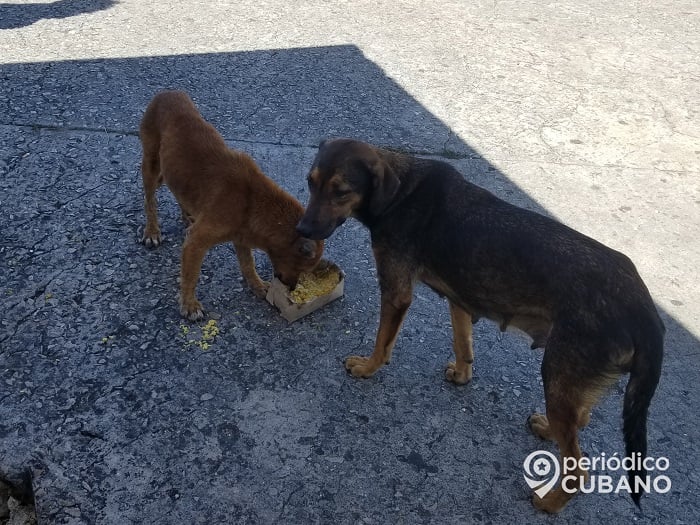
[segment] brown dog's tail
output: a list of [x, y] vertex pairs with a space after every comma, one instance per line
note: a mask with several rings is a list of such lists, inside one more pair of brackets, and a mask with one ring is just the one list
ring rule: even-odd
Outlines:
[[647, 474], [642, 463], [647, 453], [647, 415], [651, 400], [654, 394], [660, 377], [663, 354], [663, 340], [665, 329], [663, 323], [656, 312], [652, 314], [653, 319], [649, 319], [649, 315], [642, 316], [636, 321], [641, 329], [634, 337], [635, 350], [629, 379], [624, 396], [623, 413], [623, 431], [626, 448], [626, 456], [632, 459], [633, 468], [629, 470], [628, 477], [631, 489], [631, 496], [637, 506], [640, 507], [641, 492], [639, 483]]

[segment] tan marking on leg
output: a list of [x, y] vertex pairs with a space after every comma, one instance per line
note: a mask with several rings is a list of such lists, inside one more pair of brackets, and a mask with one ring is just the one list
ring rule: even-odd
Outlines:
[[453, 349], [455, 357], [455, 361], [448, 364], [445, 374], [447, 380], [457, 384], [465, 384], [471, 380], [473, 371], [472, 366], [474, 358], [472, 336], [472, 316], [450, 301], [449, 303], [453, 333]]
[[407, 295], [400, 299], [392, 300], [384, 295], [382, 297], [379, 328], [376, 339], [374, 350], [370, 357], [356, 356], [349, 356], [345, 362], [345, 367], [354, 377], [370, 377], [382, 366], [389, 362], [397, 336], [411, 301], [412, 289]]
[[[581, 417], [582, 411], [591, 407], [583, 402], [587, 399], [585, 386], [572, 383], [575, 379], [558, 377], [551, 380], [545, 391], [547, 410], [546, 418], [547, 426], [540, 431], [557, 443], [560, 454], [561, 474], [560, 485], [541, 498], [536, 495], [532, 499], [535, 507], [549, 513], [559, 513], [577, 493], [565, 491], [561, 483], [565, 482], [568, 489], [578, 489], [588, 478], [588, 472], [578, 467], [582, 456], [578, 439], [578, 429], [582, 422]], [[571, 479], [566, 478], [573, 475]]]
[[[562, 482], [566, 482], [569, 489], [578, 488], [588, 480], [588, 472], [579, 468], [578, 463], [582, 456], [578, 440], [578, 426], [574, 411], [566, 421], [560, 421], [557, 416], [549, 416], [550, 428], [553, 438], [557, 442], [560, 452], [561, 476]], [[535, 495], [533, 499], [534, 507], [549, 513], [557, 513], [564, 509], [570, 500], [575, 496], [576, 492], [572, 493], [564, 490], [561, 485], [541, 497]], [[571, 470], [567, 468], [574, 460], [577, 466]], [[567, 476], [573, 476], [572, 480], [568, 480]]]
[[550, 430], [548, 421], [546, 416], [538, 413], [533, 413], [528, 419], [528, 425], [531, 431], [537, 436], [542, 439], [550, 441], [553, 440], [553, 437]]

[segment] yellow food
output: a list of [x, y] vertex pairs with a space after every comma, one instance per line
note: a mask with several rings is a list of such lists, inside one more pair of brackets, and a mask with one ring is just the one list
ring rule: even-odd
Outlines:
[[290, 300], [296, 304], [302, 304], [329, 293], [337, 286], [340, 281], [340, 274], [339, 270], [336, 266], [330, 265], [322, 269], [318, 269], [312, 273], [302, 273], [294, 290], [289, 293]]

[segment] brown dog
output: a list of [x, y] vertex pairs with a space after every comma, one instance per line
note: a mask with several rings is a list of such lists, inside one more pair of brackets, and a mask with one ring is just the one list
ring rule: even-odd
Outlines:
[[166, 184], [174, 195], [181, 208], [183, 216], [190, 224], [182, 249], [180, 296], [180, 313], [193, 321], [203, 317], [202, 307], [194, 294], [204, 255], [214, 245], [229, 241], [233, 242], [243, 276], [256, 295], [264, 297], [267, 287], [256, 272], [252, 250], [259, 247], [269, 255], [276, 276], [291, 288], [295, 287], [300, 273], [312, 269], [318, 262], [323, 252], [323, 241], [314, 241], [300, 236], [294, 229], [303, 213], [303, 206], [262, 173], [254, 161], [246, 154], [229, 148], [214, 127], [204, 120], [187, 94], [177, 91], [165, 91], [156, 95], [147, 108], [140, 126], [140, 137], [143, 148], [142, 172], [147, 220], [142, 240], [147, 247], [157, 247], [161, 241], [155, 193], [159, 185]]
[[[344, 365], [353, 376], [368, 377], [389, 361], [397, 334], [412, 299], [413, 285], [418, 279], [449, 300], [453, 330], [455, 362], [448, 365], [446, 378], [461, 385], [472, 379], [472, 323], [480, 317], [493, 319], [504, 329], [510, 324], [532, 336], [532, 348], [545, 347], [542, 368], [547, 416], [535, 414], [528, 420], [535, 434], [557, 442], [562, 457], [582, 458], [576, 432], [588, 423], [590, 411], [605, 389], [623, 373], [631, 374], [624, 398], [624, 434], [627, 456], [646, 457], [646, 422], [649, 405], [659, 379], [662, 360], [664, 327], [648, 291], [630, 260], [621, 254], [549, 218], [509, 204], [469, 182], [447, 163], [389, 152], [358, 141], [340, 139], [322, 142], [308, 177], [310, 200], [306, 213], [296, 229], [307, 238], [325, 239], [351, 215], [370, 229], [381, 292], [380, 324], [373, 353], [370, 357], [350, 356]], [[533, 501], [538, 508], [558, 513], [572, 496], [560, 487]], [[634, 500], [639, 505], [640, 491], [635, 482], [646, 474], [642, 468], [628, 472]], [[588, 474], [578, 467], [561, 474], [576, 476], [578, 488]]]

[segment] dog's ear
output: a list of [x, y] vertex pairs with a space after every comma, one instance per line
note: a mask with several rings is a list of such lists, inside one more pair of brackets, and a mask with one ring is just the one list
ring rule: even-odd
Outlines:
[[366, 163], [366, 167], [372, 175], [372, 187], [369, 205], [369, 210], [372, 215], [376, 216], [382, 213], [389, 205], [399, 189], [400, 181], [396, 174], [386, 162], [380, 158], [376, 158]]
[[310, 239], [303, 237], [299, 237], [296, 242], [296, 249], [298, 254], [305, 258], [312, 259], [315, 257], [316, 251], [316, 242]]

